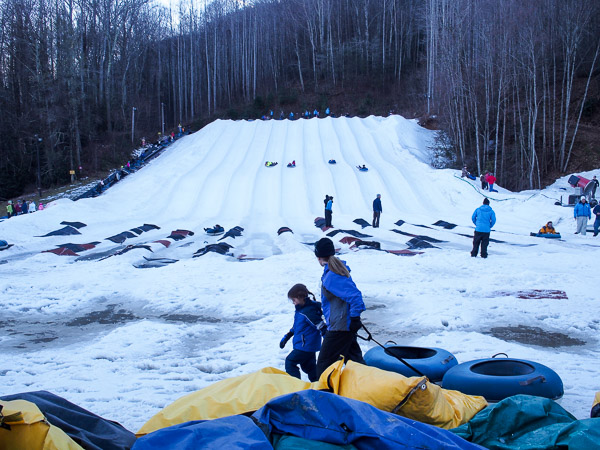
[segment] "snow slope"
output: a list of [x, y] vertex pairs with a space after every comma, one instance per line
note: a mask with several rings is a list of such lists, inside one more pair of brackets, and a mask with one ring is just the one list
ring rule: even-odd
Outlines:
[[[587, 417], [598, 382], [599, 307], [593, 283], [600, 239], [574, 235], [573, 209], [553, 205], [566, 192], [566, 177], [545, 190], [514, 193], [501, 188], [490, 196], [498, 218], [492, 237], [503, 242], [490, 244], [488, 260], [469, 257], [472, 231], [471, 213], [484, 199], [477, 183], [461, 179], [458, 170], [435, 170], [428, 165], [428, 147], [433, 144], [433, 133], [400, 116], [384, 118], [332, 118], [291, 121], [218, 121], [176, 142], [149, 165], [122, 180], [100, 197], [78, 201], [58, 200], [44, 211], [0, 222], [0, 238], [16, 245], [0, 253], [0, 290], [3, 306], [0, 340], [5, 356], [0, 372], [0, 395], [46, 389], [135, 431], [153, 414], [179, 397], [221, 379], [253, 371], [268, 365], [282, 368], [289, 348], [280, 351], [277, 343], [292, 324], [293, 307], [285, 297], [290, 286], [301, 281], [318, 294], [321, 269], [307, 244], [325, 235], [312, 221], [323, 214], [324, 194], [334, 195], [333, 223], [337, 229], [363, 231], [387, 249], [405, 249], [410, 238], [391, 229], [443, 240], [416, 257], [402, 257], [379, 251], [353, 249], [339, 241], [341, 233], [333, 237], [368, 305], [362, 319], [379, 341], [394, 340], [399, 344], [442, 347], [454, 353], [460, 362], [487, 357], [499, 352], [545, 364], [558, 372], [566, 386], [562, 405], [579, 418]], [[213, 253], [192, 259], [193, 252], [220, 239], [202, 232], [218, 222], [227, 230], [238, 225], [244, 228], [243, 236], [222, 240], [233, 246], [230, 257]], [[40, 253], [65, 243], [86, 243], [99, 240], [97, 247], [80, 254], [90, 261], [75, 261], [77, 257]], [[359, 217], [371, 222], [373, 198], [382, 193], [383, 212], [380, 229], [362, 228], [352, 222]], [[105, 238], [146, 223], [161, 227], [116, 245]], [[518, 299], [518, 290], [564, 290], [569, 298]], [[87, 223], [76, 236], [36, 237], [62, 227], [65, 220]], [[552, 219], [564, 240], [552, 241], [528, 236]], [[155, 242], [177, 229], [192, 230], [195, 234], [166, 247]], [[92, 255], [122, 249], [129, 244], [147, 244], [153, 251], [141, 248], [101, 260]], [[135, 268], [147, 258], [167, 258], [178, 261], [156, 269]], [[431, 225], [439, 219], [458, 225], [452, 231]], [[276, 234], [281, 226], [290, 227], [294, 233]], [[237, 262], [240, 255], [263, 260]], [[356, 171], [357, 164], [367, 164], [369, 172]], [[264, 167], [266, 160], [279, 162], [276, 167]], [[285, 167], [293, 159], [298, 167]], [[362, 342], [365, 352], [372, 344]]]

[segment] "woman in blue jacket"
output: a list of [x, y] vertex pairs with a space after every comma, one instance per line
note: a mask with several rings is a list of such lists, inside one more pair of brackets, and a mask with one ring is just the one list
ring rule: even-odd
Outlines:
[[362, 326], [360, 314], [366, 309], [360, 292], [350, 276], [350, 270], [346, 264], [336, 257], [333, 242], [327, 238], [322, 238], [315, 245], [315, 254], [324, 270], [321, 280], [322, 284], [321, 301], [327, 329], [321, 348], [317, 362], [317, 376], [321, 375], [327, 368], [342, 356], [347, 360], [352, 360], [359, 363], [365, 364], [357, 338], [357, 332]]
[[321, 303], [317, 302], [314, 295], [302, 284], [297, 284], [292, 287], [288, 293], [288, 297], [295, 306], [295, 313], [293, 326], [280, 342], [280, 348], [283, 349], [288, 341], [293, 337], [293, 350], [287, 357], [285, 361], [285, 368], [287, 373], [297, 378], [301, 378], [298, 364], [306, 374], [311, 382], [318, 381], [316, 370], [316, 352], [320, 350], [321, 346], [321, 334], [325, 332], [326, 328], [325, 324], [322, 319]]

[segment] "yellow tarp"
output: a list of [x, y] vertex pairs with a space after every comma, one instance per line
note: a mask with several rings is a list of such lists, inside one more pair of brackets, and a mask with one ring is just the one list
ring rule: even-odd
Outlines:
[[303, 381], [275, 368], [268, 367], [256, 372], [220, 381], [205, 388], [182, 397], [166, 407], [145, 423], [136, 435], [141, 436], [163, 428], [193, 420], [207, 420], [251, 412], [259, 409], [272, 399], [278, 396], [311, 388], [311, 383]]
[[488, 405], [484, 397], [467, 395], [457, 391], [446, 390], [428, 381], [426, 377], [414, 377], [408, 378], [395, 372], [391, 372], [349, 361], [344, 366], [341, 360], [328, 368], [321, 376], [319, 382], [323, 385], [327, 385], [336, 394], [368, 403], [382, 410], [395, 413], [411, 419], [448, 429], [453, 428], [467, 422], [478, 412]]
[[600, 404], [600, 391], [597, 391], [595, 395], [593, 406], [597, 406], [595, 405]]
[[2, 414], [5, 418], [4, 423], [10, 426], [11, 430], [0, 428], [0, 450], [81, 450], [83, 449], [59, 428], [49, 424], [37, 406], [33, 403], [23, 400], [15, 400], [13, 401], [0, 401], [0, 405], [3, 405]]

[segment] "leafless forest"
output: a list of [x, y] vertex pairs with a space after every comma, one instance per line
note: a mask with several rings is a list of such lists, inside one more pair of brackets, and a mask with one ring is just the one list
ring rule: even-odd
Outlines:
[[151, 142], [164, 127], [167, 133], [179, 124], [200, 123], [201, 118], [242, 117], [249, 111], [260, 116], [269, 110], [299, 111], [310, 97], [310, 108], [332, 106], [338, 93], [352, 94], [356, 102], [350, 114], [380, 113], [381, 99], [406, 116], [414, 115], [445, 132], [438, 148], [457, 164], [467, 163], [472, 172], [495, 171], [501, 184], [514, 189], [539, 188], [546, 174], [569, 172], [575, 152], [597, 152], [594, 167], [598, 167], [598, 146], [600, 105], [600, 2], [580, 0], [258, 0], [254, 2], [181, 0], [173, 10], [145, 0], [0, 0], [0, 125], [0, 199], [18, 195], [28, 186], [35, 185], [38, 151], [43, 185], [67, 182], [70, 170], [91, 172], [116, 161], [145, 135]]

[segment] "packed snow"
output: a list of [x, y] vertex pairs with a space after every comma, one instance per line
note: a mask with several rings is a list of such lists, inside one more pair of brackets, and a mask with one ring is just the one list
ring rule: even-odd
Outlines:
[[[363, 322], [379, 342], [391, 340], [400, 345], [441, 347], [453, 353], [460, 363], [501, 353], [547, 365], [561, 376], [566, 392], [560, 404], [578, 418], [588, 417], [595, 391], [600, 390], [598, 367], [600, 308], [594, 282], [600, 237], [574, 235], [573, 208], [554, 205], [571, 192], [565, 177], [542, 191], [511, 192], [498, 186], [498, 193], [482, 192], [479, 182], [460, 178], [460, 171], [431, 168], [429, 156], [435, 133], [397, 115], [384, 118], [331, 118], [290, 121], [217, 121], [173, 143], [163, 154], [98, 197], [75, 202], [65, 199], [52, 202], [45, 210], [0, 222], [0, 237], [15, 246], [0, 252], [1, 342], [4, 358], [0, 369], [1, 395], [45, 389], [108, 419], [116, 420], [135, 433], [152, 415], [181, 396], [223, 379], [271, 366], [282, 369], [291, 345], [282, 351], [277, 344], [292, 324], [294, 307], [285, 294], [294, 283], [304, 283], [319, 297], [321, 269], [309, 245], [327, 234], [314, 226], [314, 218], [324, 215], [324, 195], [332, 195], [334, 229], [361, 231], [386, 250], [403, 250], [411, 237], [391, 230], [442, 240], [414, 256], [401, 256], [381, 251], [354, 248], [339, 242], [344, 232], [332, 237], [364, 298]], [[473, 229], [471, 216], [487, 194], [498, 219], [491, 236], [488, 259], [470, 257]], [[203, 232], [214, 225], [244, 228], [241, 236], [220, 240], [232, 246], [227, 256], [212, 252], [193, 258], [194, 252], [221, 239]], [[42, 252], [64, 243], [100, 243], [74, 257]], [[363, 228], [352, 221], [360, 217], [371, 223], [373, 198], [382, 194], [381, 228]], [[38, 237], [63, 227], [61, 221], [82, 222], [81, 235]], [[105, 239], [144, 224], [159, 226], [118, 244]], [[563, 238], [559, 241], [529, 236], [551, 219]], [[520, 292], [535, 290], [563, 290], [569, 298], [521, 298]], [[166, 239], [175, 229], [194, 232], [167, 247], [154, 241]], [[458, 225], [453, 230], [431, 225], [440, 220]], [[147, 246], [112, 256], [133, 243]], [[364, 352], [375, 344], [360, 340]], [[294, 232], [277, 234], [278, 229], [285, 226]], [[365, 164], [369, 172], [359, 172], [355, 166]], [[265, 161], [278, 161], [278, 166], [265, 167]], [[137, 268], [149, 263], [160, 267]], [[295, 159], [296, 168], [285, 166]]]

